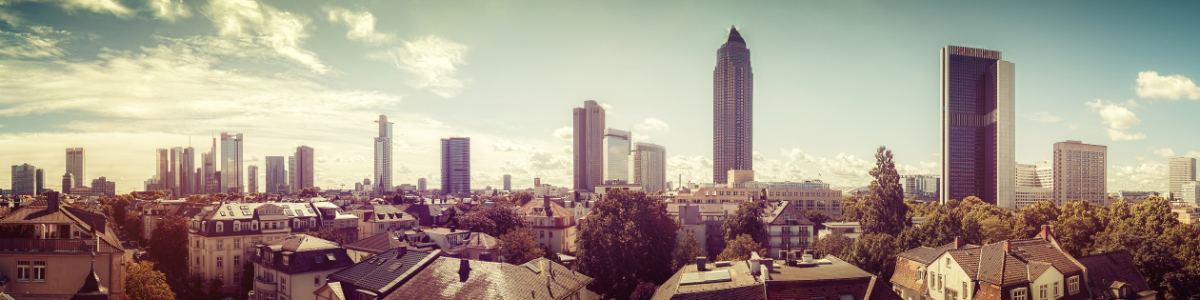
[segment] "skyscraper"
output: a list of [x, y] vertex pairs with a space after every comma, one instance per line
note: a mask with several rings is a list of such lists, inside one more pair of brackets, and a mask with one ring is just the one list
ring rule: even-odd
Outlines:
[[1015, 208], [1015, 108], [1014, 63], [1002, 60], [1000, 51], [953, 46], [947, 46], [941, 49], [941, 82], [940, 105], [942, 125], [942, 191], [940, 196], [943, 203], [951, 199], [963, 199], [970, 196], [975, 196], [988, 203], [1007, 208]]
[[1016, 164], [1014, 193], [1016, 209], [1035, 204], [1039, 201], [1048, 200], [1054, 201], [1054, 165], [1052, 161], [1048, 160], [1044, 161], [1039, 161], [1034, 164]]
[[[170, 188], [167, 182], [171, 171], [170, 167], [171, 163], [170, 154], [170, 149], [160, 148], [156, 150], [156, 158], [157, 168], [155, 190], [169, 190]], [[84, 180], [83, 178], [78, 180]]]
[[713, 72], [713, 112], [714, 183], [722, 184], [727, 182], [727, 174], [729, 170], [752, 170], [753, 134], [753, 74], [751, 66], [750, 54], [745, 41], [735, 27], [731, 27], [725, 42], [718, 50], [717, 63]]
[[574, 190], [580, 190], [593, 191], [595, 186], [603, 183], [604, 172], [603, 167], [603, 147], [602, 142], [605, 126], [605, 110], [595, 100], [586, 100], [583, 107], [574, 108], [573, 113], [574, 117], [573, 138], [574, 172]]
[[217, 174], [219, 170], [218, 169], [216, 154], [217, 147], [216, 138], [214, 138], [211, 150], [209, 152], [202, 154], [202, 186], [203, 190], [198, 193], [215, 193], [220, 192], [220, 183]]
[[83, 187], [83, 179], [85, 175], [85, 152], [83, 148], [66, 148], [66, 173], [70, 173], [73, 181], [72, 187]]
[[938, 189], [941, 179], [933, 175], [901, 175], [900, 181], [904, 194], [904, 198], [912, 198], [921, 201], [937, 201]]
[[265, 180], [266, 184], [265, 191], [270, 194], [279, 194], [288, 193], [284, 189], [287, 184], [287, 173], [285, 167], [285, 158], [282, 156], [265, 156], [266, 170], [266, 178]]
[[35, 186], [36, 184], [35, 190], [37, 194], [41, 194], [45, 191], [44, 186], [45, 181], [44, 180], [44, 170], [40, 168], [38, 168], [35, 172]]
[[288, 175], [287, 179], [288, 185], [288, 194], [295, 194], [299, 192], [297, 186], [296, 160], [296, 156], [288, 156]]
[[506, 174], [504, 175], [503, 176], [503, 190], [506, 191], [511, 191], [511, 176], [512, 175]]
[[194, 175], [195, 173], [195, 149], [189, 146], [183, 149], [181, 157], [179, 176], [182, 196], [187, 196], [193, 194], [199, 193], [196, 188]]
[[603, 155], [604, 181], [615, 180], [629, 181], [629, 165], [628, 161], [631, 149], [630, 138], [630, 132], [609, 128], [605, 132], [603, 140]]
[[183, 171], [182, 167], [183, 163], [183, 153], [184, 151], [182, 147], [175, 147], [170, 149], [170, 157], [169, 176], [168, 185], [174, 196], [178, 197], [183, 196], [182, 191], [182, 175]]
[[1182, 190], [1182, 185], [1187, 182], [1196, 181], [1196, 159], [1188, 157], [1178, 157], [1169, 159], [1169, 191], [1172, 198], [1176, 198], [1180, 197]]
[[71, 192], [72, 187], [74, 186], [71, 173], [67, 172], [69, 173], [64, 173], [63, 177], [62, 178], [62, 193], [65, 194], [70, 194]]
[[1107, 197], [1106, 182], [1107, 160], [1107, 147], [1103, 145], [1092, 145], [1070, 140], [1063, 142], [1054, 143], [1054, 166], [1053, 179], [1054, 201], [1058, 205], [1075, 200], [1086, 200], [1095, 205], [1105, 205]]
[[630, 155], [630, 174], [631, 184], [639, 184], [648, 193], [666, 189], [665, 160], [666, 156], [664, 147], [659, 145], [644, 143], [634, 143], [634, 149]]
[[314, 187], [314, 161], [315, 161], [313, 148], [306, 146], [298, 146], [294, 155], [296, 162], [295, 168], [296, 184], [297, 185], [295, 189], [298, 192], [305, 188]]
[[33, 166], [26, 163], [22, 165], [13, 165], [11, 173], [11, 195], [36, 195], [37, 184], [36, 173], [37, 169]]
[[221, 192], [240, 195], [244, 192], [243, 145], [243, 135], [239, 133], [237, 134], [230, 134], [222, 132], [220, 137], [221, 139], [221, 177], [222, 190]]
[[249, 165], [248, 168], [248, 174], [247, 181], [248, 179], [247, 189], [247, 193], [254, 193], [258, 192], [257, 184], [258, 182], [257, 178], [258, 173], [258, 169], [257, 165]]
[[468, 195], [471, 193], [470, 162], [470, 139], [466, 137], [454, 137], [441, 139], [442, 162], [441, 167], [441, 193], [453, 195]]
[[393, 162], [392, 158], [393, 154], [392, 149], [392, 129], [393, 123], [388, 121], [386, 115], [380, 115], [378, 120], [374, 121], [378, 124], [378, 135], [374, 140], [374, 180], [377, 184], [376, 193], [385, 193], [392, 190], [392, 168]]
[[426, 190], [426, 178], [419, 178], [418, 181], [418, 191], [421, 192], [425, 192]]

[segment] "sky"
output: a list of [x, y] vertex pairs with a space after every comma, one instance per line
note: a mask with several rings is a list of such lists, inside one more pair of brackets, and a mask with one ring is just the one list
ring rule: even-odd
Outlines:
[[[531, 187], [534, 176], [557, 186], [571, 186], [571, 109], [593, 99], [607, 108], [607, 127], [632, 130], [636, 142], [653, 142], [667, 148], [669, 180], [699, 183], [712, 181], [712, 76], [717, 50], [732, 25], [736, 25], [750, 48], [754, 75], [754, 168], [759, 181], [796, 181], [820, 179], [844, 189], [867, 186], [877, 147], [892, 149], [900, 174], [940, 174], [939, 48], [954, 45], [998, 50], [1016, 66], [1016, 157], [1020, 164], [1050, 159], [1054, 142], [1073, 140], [1109, 146], [1108, 190], [1166, 190], [1168, 157], [1200, 157], [1200, 89], [1192, 79], [1200, 77], [1198, 2], [1071, 1], [998, 3], [969, 1], [348, 1], [0, 0], [0, 165], [30, 164], [46, 170], [48, 188], [59, 189], [67, 147], [87, 149], [86, 180], [106, 176], [123, 193], [140, 189], [154, 173], [155, 148], [190, 147], [206, 153], [220, 132], [244, 133], [245, 164], [265, 169], [264, 156], [290, 156], [300, 144], [315, 148], [317, 186], [347, 189], [372, 175], [374, 121], [382, 113], [395, 122], [395, 185], [428, 178], [430, 187], [440, 186], [440, 138], [471, 137], [473, 188], [500, 187], [503, 174], [512, 174], [514, 189]], [[0, 171], [0, 182], [8, 182], [12, 173]]]

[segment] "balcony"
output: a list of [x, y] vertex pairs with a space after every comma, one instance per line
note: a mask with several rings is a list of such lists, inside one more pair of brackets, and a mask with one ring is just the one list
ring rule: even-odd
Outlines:
[[[0, 239], [0, 251], [44, 252], [68, 252], [88, 253], [97, 251], [97, 240], [93, 239], [25, 239], [16, 238], [12, 239]], [[119, 251], [105, 243], [100, 243], [99, 252], [107, 253]]]
[[276, 293], [278, 289], [277, 287], [277, 283], [267, 281], [263, 278], [255, 275], [254, 286], [256, 293]]
[[781, 230], [780, 235], [785, 236], [790, 236], [794, 234], [790, 231], [782, 231]]

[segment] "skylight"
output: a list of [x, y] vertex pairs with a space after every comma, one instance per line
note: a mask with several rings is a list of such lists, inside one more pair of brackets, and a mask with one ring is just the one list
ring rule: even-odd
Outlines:
[[729, 270], [713, 270], [715, 271], [692, 272], [684, 273], [678, 285], [689, 285], [723, 282], [729, 282], [732, 280], [730, 275]]

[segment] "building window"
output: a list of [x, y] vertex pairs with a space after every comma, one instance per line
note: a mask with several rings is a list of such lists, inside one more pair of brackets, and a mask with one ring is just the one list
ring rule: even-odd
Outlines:
[[[281, 289], [285, 291], [287, 291], [287, 281], [286, 277], [281, 277], [280, 279]], [[285, 260], [286, 262], [286, 258], [285, 256]]]
[[1048, 297], [1048, 285], [1044, 284], [1039, 287], [1039, 299], [1047, 299]]
[[236, 272], [236, 270], [233, 274], [233, 283], [237, 284], [241, 284], [241, 272]]
[[216, 232], [219, 232], [217, 233], [223, 232], [223, 223], [219, 222], [216, 225]]
[[289, 258], [288, 256], [284, 256], [282, 259], [284, 265], [288, 265], [289, 263]]
[[854, 299], [853, 295], [847, 294], [842, 294], [844, 295], [840, 295], [839, 298], [841, 300], [854, 300]]
[[545, 231], [539, 231], [539, 238], [545, 238]]
[[962, 287], [963, 295], [963, 299], [971, 299], [969, 296], [970, 291], [968, 288], [968, 284], [967, 282], [963, 282], [962, 284], [963, 288]]
[[934, 287], [935, 277], [933, 272], [929, 270], [929, 274], [927, 278], [926, 279], [929, 284], [929, 287], [932, 288]]
[[1079, 276], [1077, 275], [1073, 276], [1068, 279], [1068, 289], [1069, 293], [1073, 295], [1079, 292]]
[[18, 261], [17, 266], [18, 264], [17, 271], [17, 281], [21, 282], [25, 282], [30, 281], [31, 276], [30, 272], [31, 272], [31, 261]]
[[1027, 300], [1026, 295], [1027, 297], [1027, 289], [1025, 288], [1019, 288], [1012, 290], [1012, 294], [1011, 299], [1014, 300]]
[[1060, 282], [1054, 280], [1053, 285], [1053, 295], [1055, 299], [1059, 298], [1062, 294], [1061, 293]]
[[240, 255], [234, 255], [233, 258], [233, 262], [235, 267], [240, 266]]
[[241, 225], [240, 221], [234, 221], [233, 224], [233, 231], [238, 232], [236, 231], [241, 231]]
[[241, 249], [241, 247], [240, 238], [233, 240], [234, 249]]
[[223, 250], [223, 240], [217, 240], [216, 243], [216, 249], [219, 250]]
[[553, 238], [553, 233], [552, 231], [548, 233], [549, 237], [549, 238]]
[[221, 268], [223, 267], [223, 257], [218, 256], [217, 258], [216, 256], [216, 267]]
[[314, 286], [319, 286], [320, 284], [320, 276], [318, 275], [316, 276], [314, 276]]

